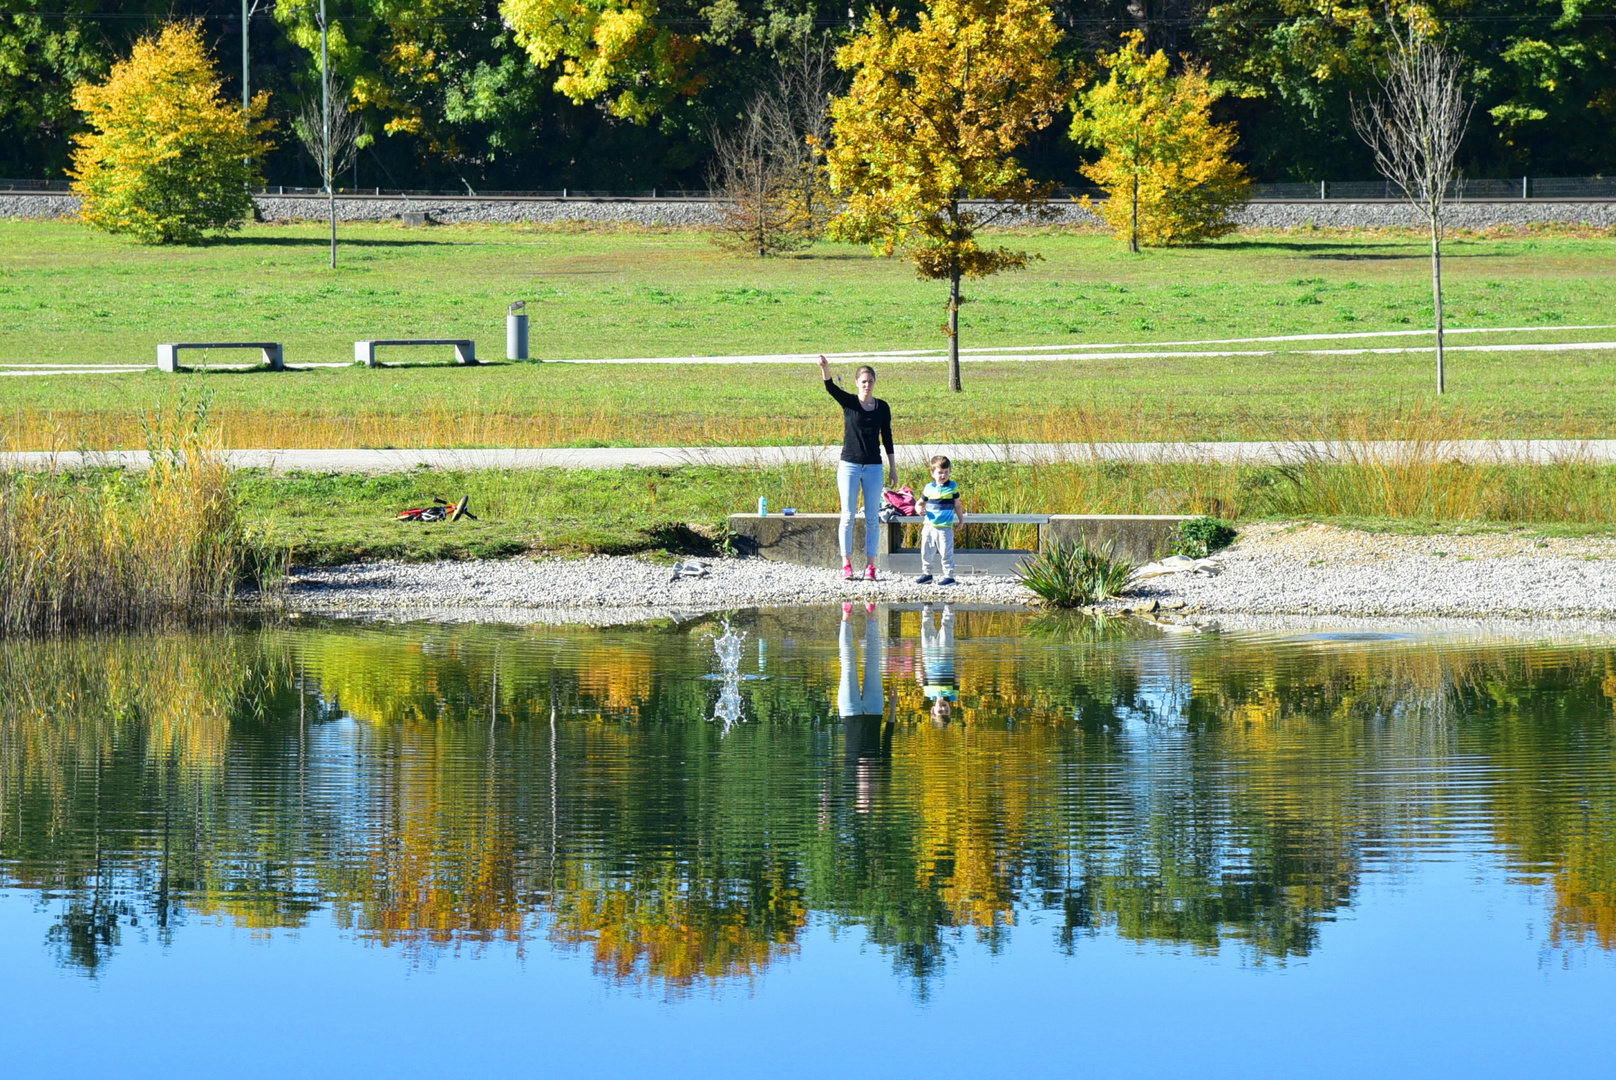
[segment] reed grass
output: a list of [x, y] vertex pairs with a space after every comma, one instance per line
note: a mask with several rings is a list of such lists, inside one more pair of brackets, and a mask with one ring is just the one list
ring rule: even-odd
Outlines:
[[[1525, 464], [1501, 453], [1490, 461], [1454, 462], [1451, 439], [1465, 419], [1431, 412], [1322, 424], [1296, 431], [1296, 439], [1330, 440], [1334, 456], [1297, 451], [1286, 465], [1248, 466], [1162, 460], [1118, 463], [1094, 456], [1032, 462], [957, 462], [967, 519], [960, 545], [1036, 548], [1033, 527], [971, 525], [971, 513], [1182, 514], [1232, 520], [1342, 520], [1552, 528], [1616, 526], [1616, 469], [1575, 452], [1548, 464]], [[239, 473], [234, 481], [243, 516], [270, 544], [288, 549], [299, 563], [332, 563], [379, 557], [413, 559], [484, 557], [532, 552], [575, 553], [679, 550], [687, 524], [716, 540], [730, 514], [749, 511], [763, 495], [772, 507], [792, 506], [805, 514], [839, 509], [832, 469], [800, 464], [752, 470], [700, 466], [603, 470], [423, 470], [376, 476], [280, 476], [259, 472]], [[403, 525], [391, 520], [396, 509], [469, 493], [480, 521], [436, 526]], [[1374, 446], [1394, 434], [1404, 442], [1390, 457]], [[917, 488], [926, 478], [917, 465], [898, 481]]]
[[171, 411], [146, 417], [145, 439], [154, 461], [146, 473], [0, 470], [0, 634], [131, 625], [202, 614], [227, 608], [243, 573], [261, 572], [266, 563], [241, 521], [228, 470], [207, 430], [207, 404], [183, 401]]

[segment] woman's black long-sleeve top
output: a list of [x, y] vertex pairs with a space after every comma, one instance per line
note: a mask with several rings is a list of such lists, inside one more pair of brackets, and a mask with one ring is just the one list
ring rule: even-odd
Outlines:
[[881, 446], [890, 457], [894, 454], [890, 410], [885, 400], [877, 399], [875, 408], [866, 410], [860, 403], [858, 397], [836, 386], [831, 379], [825, 379], [825, 390], [842, 406], [844, 414], [844, 442], [840, 457], [842, 461], [863, 465], [882, 464]]

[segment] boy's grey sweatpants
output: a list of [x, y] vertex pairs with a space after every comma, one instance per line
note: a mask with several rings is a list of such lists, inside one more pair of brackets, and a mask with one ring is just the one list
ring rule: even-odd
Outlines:
[[940, 577], [954, 577], [954, 528], [938, 528], [927, 525], [922, 527], [920, 550], [922, 574], [932, 573], [932, 564], [935, 560], [941, 567]]

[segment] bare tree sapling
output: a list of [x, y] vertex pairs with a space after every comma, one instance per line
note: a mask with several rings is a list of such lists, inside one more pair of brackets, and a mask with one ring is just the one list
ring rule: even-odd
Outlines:
[[343, 87], [333, 86], [329, 95], [307, 98], [292, 125], [300, 141], [321, 172], [323, 184], [327, 191], [331, 233], [331, 267], [336, 267], [337, 254], [334, 176], [350, 168], [357, 156], [364, 127], [362, 114], [348, 109], [349, 92]]
[[1445, 354], [1441, 262], [1445, 202], [1458, 177], [1457, 158], [1473, 107], [1464, 94], [1463, 57], [1447, 48], [1446, 44], [1410, 22], [1402, 31], [1392, 25], [1386, 74], [1380, 81], [1381, 94], [1365, 102], [1353, 100], [1353, 127], [1372, 150], [1378, 171], [1401, 190], [1428, 225], [1430, 235], [1438, 394], [1445, 393]]

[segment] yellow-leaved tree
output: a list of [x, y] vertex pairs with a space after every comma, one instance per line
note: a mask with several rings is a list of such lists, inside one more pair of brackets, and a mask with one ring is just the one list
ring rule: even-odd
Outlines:
[[576, 103], [597, 99], [616, 89], [607, 106], [612, 115], [646, 123], [665, 103], [679, 96], [694, 96], [703, 81], [690, 72], [691, 62], [703, 46], [700, 36], [677, 32], [669, 22], [660, 20], [657, 0], [501, 0], [500, 13], [513, 32], [514, 38], [538, 67], [547, 67], [561, 57], [562, 71], [553, 88]]
[[1045, 211], [1051, 188], [1031, 180], [1013, 154], [1032, 133], [1049, 125], [1073, 89], [1054, 50], [1062, 35], [1041, 0], [927, 0], [914, 28], [900, 26], [898, 12], [869, 14], [860, 33], [837, 53], [838, 65], [855, 71], [848, 93], [832, 103], [834, 143], [826, 154], [833, 189], [847, 196], [846, 209], [831, 223], [834, 236], [871, 244], [880, 254], [907, 253], [921, 278], [948, 279], [948, 386], [960, 391], [958, 322], [961, 277], [982, 277], [1026, 265], [1028, 252], [980, 246], [976, 236], [983, 227], [999, 220], [1024, 220]]
[[200, 243], [208, 231], [235, 229], [254, 210], [249, 185], [263, 182], [256, 165], [269, 149], [262, 135], [270, 125], [261, 119], [268, 102], [267, 92], [257, 95], [248, 112], [225, 98], [199, 24], [181, 21], [135, 43], [129, 58], [114, 65], [104, 83], [75, 85], [72, 98], [91, 129], [77, 136], [71, 172], [85, 222], [110, 232], [126, 233], [145, 243]]
[[1242, 166], [1229, 158], [1237, 140], [1234, 125], [1213, 123], [1209, 108], [1222, 95], [1209, 78], [1207, 67], [1188, 64], [1179, 75], [1170, 75], [1168, 58], [1162, 50], [1148, 56], [1142, 51], [1143, 33], [1130, 31], [1121, 48], [1099, 60], [1111, 75], [1081, 94], [1073, 104], [1072, 138], [1104, 152], [1099, 162], [1081, 167], [1084, 175], [1104, 189], [1110, 197], [1095, 209], [1135, 253], [1142, 245], [1164, 245], [1208, 239], [1228, 233], [1236, 227], [1229, 215], [1246, 201], [1249, 181]]

